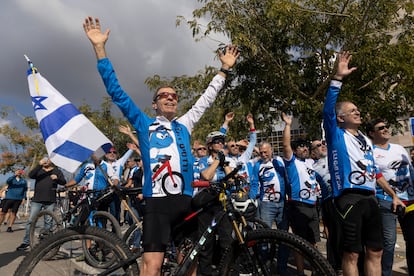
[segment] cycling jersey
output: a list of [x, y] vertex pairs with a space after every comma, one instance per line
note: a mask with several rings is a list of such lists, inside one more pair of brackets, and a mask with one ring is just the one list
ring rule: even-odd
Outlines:
[[236, 168], [238, 164], [241, 164], [242, 166], [238, 172], [238, 175], [242, 176], [249, 184], [250, 181], [249, 172], [247, 164], [249, 161], [251, 157], [253, 151], [256, 144], [257, 136], [256, 131], [250, 131], [249, 136], [249, 141], [248, 145], [246, 149], [242, 154], [238, 154], [237, 156], [229, 154], [228, 153], [228, 157], [230, 157], [230, 161], [229, 166], [232, 168]]
[[[118, 179], [122, 179], [123, 169], [124, 169], [123, 167], [129, 157], [132, 155], [133, 151], [134, 150], [129, 149], [122, 157], [118, 159], [113, 162], [108, 161], [104, 161], [107, 165], [112, 167], [115, 175], [116, 174], [118, 178]], [[121, 184], [120, 182], [119, 184]]]
[[328, 90], [323, 110], [323, 126], [325, 130], [328, 149], [328, 160], [331, 177], [331, 181], [334, 197], [340, 196], [345, 189], [361, 189], [375, 192], [376, 178], [383, 176], [375, 165], [372, 149], [372, 144], [370, 140], [360, 132], [358, 137], [343, 129], [337, 126], [335, 107], [337, 99], [342, 83], [338, 81], [332, 81]]
[[[333, 196], [332, 191], [330, 176], [327, 157], [325, 157], [315, 161], [312, 166], [312, 167], [315, 171], [317, 174], [317, 180], [320, 185], [321, 189], [321, 200], [324, 201], [327, 199], [331, 198]], [[321, 179], [318, 178], [320, 177]]]
[[119, 178], [114, 172], [112, 166], [108, 166], [103, 160], [100, 165], [102, 169], [96, 168], [94, 162], [85, 163], [81, 168], [78, 173], [74, 178], [77, 184], [84, 180], [84, 185], [90, 190], [102, 190], [108, 187], [109, 184], [104, 173], [101, 170], [105, 171], [108, 176], [111, 180], [115, 180]]
[[254, 165], [252, 172], [252, 180], [249, 193], [249, 197], [255, 199], [258, 194], [261, 201], [276, 202], [280, 202], [284, 201], [285, 195], [285, 169], [283, 161], [281, 157], [276, 157], [276, 158], [266, 162], [262, 160], [258, 160]]
[[315, 172], [311, 166], [309, 166], [310, 163], [303, 160], [298, 159], [293, 154], [290, 160], [283, 159], [286, 169], [289, 182], [290, 182], [291, 188], [290, 200], [301, 202], [314, 205], [317, 201], [317, 198], [320, 194], [320, 189], [319, 185], [317, 181]]
[[140, 145], [143, 164], [144, 178], [143, 193], [144, 197], [163, 197], [169, 194], [184, 194], [192, 197], [193, 190], [191, 184], [193, 177], [193, 158], [190, 145], [190, 134], [195, 123], [197, 123], [205, 111], [214, 102], [219, 90], [224, 86], [225, 78], [219, 75], [215, 76], [204, 93], [197, 101], [191, 109], [182, 116], [171, 121], [162, 116], [151, 118], [139, 109], [121, 87], [118, 81], [114, 70], [111, 63], [108, 58], [98, 60], [98, 70], [102, 78], [108, 93], [112, 97], [112, 101], [117, 105], [136, 130]]
[[[412, 176], [410, 170], [410, 159], [406, 150], [401, 146], [397, 144], [389, 144], [386, 149], [378, 147], [374, 145], [373, 150], [375, 162], [390, 185], [400, 199], [404, 201], [410, 200], [414, 200], [414, 192]], [[389, 201], [392, 201], [392, 197], [385, 193], [381, 187], [377, 184], [377, 198]]]

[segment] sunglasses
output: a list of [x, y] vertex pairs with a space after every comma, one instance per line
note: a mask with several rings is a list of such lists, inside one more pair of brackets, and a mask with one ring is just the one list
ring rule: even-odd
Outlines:
[[224, 139], [215, 139], [217, 140], [213, 140], [212, 143], [215, 144], [221, 144], [219, 143], [224, 144]]
[[317, 144], [313, 146], [313, 150], [314, 149], [321, 147], [322, 145], [326, 145], [326, 143], [327, 142], [323, 141], [322, 142]]
[[230, 146], [229, 144], [229, 147], [234, 148], [234, 147], [238, 147], [239, 146], [235, 144], [231, 144]]
[[380, 131], [385, 129], [385, 128], [389, 129], [389, 125], [383, 125], [378, 127], [377, 126], [376, 131]]
[[306, 144], [302, 144], [304, 143], [300, 144], [299, 143], [298, 147], [303, 147], [301, 148], [308, 147], [308, 145]]
[[110, 153], [117, 154], [117, 151], [111, 151], [107, 152]]
[[164, 92], [159, 92], [156, 96], [154, 100], [155, 101], [159, 99], [166, 99], [170, 97], [171, 96], [173, 100], [179, 101], [178, 100], [178, 95], [176, 93]]
[[207, 148], [205, 147], [201, 147], [196, 150], [198, 151], [203, 150], [207, 150]]

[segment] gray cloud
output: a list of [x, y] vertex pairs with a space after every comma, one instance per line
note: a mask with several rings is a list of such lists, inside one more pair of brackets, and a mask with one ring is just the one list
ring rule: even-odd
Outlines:
[[[185, 26], [175, 27], [176, 16], [182, 15], [190, 19], [192, 11], [196, 8], [197, 1], [181, 0], [168, 1], [164, 0], [87, 0], [73, 0], [69, 1], [57, 0], [50, 1], [42, 0], [16, 0], [12, 1], [3, 1], [0, 13], [0, 23], [2, 27], [2, 38], [0, 58], [0, 104], [12, 106], [23, 115], [34, 115], [29, 95], [26, 77], [27, 65], [22, 55], [27, 54], [43, 76], [69, 100], [76, 105], [86, 102], [96, 108], [106, 94], [96, 68], [96, 60], [91, 46], [82, 29], [82, 22], [86, 16], [100, 17], [104, 29], [109, 28], [111, 32], [107, 47], [108, 55], [113, 63], [121, 83], [124, 88], [142, 109], [150, 105], [151, 94], [144, 83], [145, 78], [157, 74], [168, 77], [186, 74], [191, 76], [206, 65], [219, 66], [219, 62], [214, 58], [213, 51], [217, 46], [217, 42], [210, 40], [195, 43], [191, 35], [191, 31]], [[224, 40], [221, 36], [215, 39]]]

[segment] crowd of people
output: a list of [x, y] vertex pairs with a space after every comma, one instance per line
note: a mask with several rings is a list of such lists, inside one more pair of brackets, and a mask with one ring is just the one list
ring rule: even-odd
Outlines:
[[[366, 275], [391, 275], [398, 219], [404, 236], [409, 275], [414, 275], [414, 202], [413, 169], [414, 149], [409, 153], [401, 146], [389, 143], [391, 132], [385, 120], [377, 119], [367, 122], [365, 134], [360, 130], [362, 123], [360, 111], [353, 102], [337, 102], [343, 81], [358, 68], [348, 66], [352, 57], [347, 51], [338, 54], [337, 67], [328, 89], [323, 109], [324, 137], [292, 140], [291, 131], [293, 116], [282, 112], [282, 119], [285, 125], [283, 132], [283, 150], [280, 156], [274, 154], [272, 144], [266, 141], [257, 142], [254, 118], [250, 113], [245, 117], [248, 128], [246, 137], [231, 137], [227, 135], [234, 113], [227, 113], [222, 128], [208, 134], [205, 141], [197, 140], [191, 145], [191, 131], [202, 115], [211, 105], [224, 85], [227, 76], [240, 55], [236, 46], [227, 46], [226, 51], [217, 53], [222, 67], [192, 108], [180, 117], [176, 117], [179, 98], [174, 88], [169, 86], [160, 87], [154, 94], [152, 104], [157, 117], [151, 118], [139, 109], [120, 85], [112, 65], [106, 54], [105, 45], [109, 37], [109, 30], [102, 31], [99, 19], [87, 17], [83, 26], [96, 54], [98, 69], [108, 93], [135, 130], [136, 136], [129, 127], [122, 126], [118, 129], [132, 139], [129, 150], [120, 158], [115, 148], [109, 149], [103, 160], [95, 157], [84, 164], [74, 178], [66, 182], [61, 173], [48, 159], [42, 159], [28, 176], [36, 180], [27, 232], [33, 217], [43, 208], [52, 208], [56, 197], [52, 191], [60, 184], [69, 188], [82, 182], [89, 189], [101, 190], [111, 185], [124, 185], [128, 187], [142, 187], [142, 192], [132, 203], [144, 217], [142, 243], [143, 253], [141, 275], [159, 275], [165, 252], [171, 238], [171, 231], [175, 223], [191, 212], [191, 201], [203, 188], [192, 188], [193, 180], [219, 181], [236, 167], [240, 167], [238, 174], [245, 180], [247, 197], [257, 209], [256, 215], [270, 227], [292, 232], [304, 238], [316, 247], [320, 239], [320, 220], [327, 238], [327, 258], [339, 275], [357, 275], [364, 271]], [[25, 196], [24, 183], [20, 170], [8, 180], [9, 190], [16, 189], [4, 202], [0, 214], [0, 224], [8, 208], [12, 210], [11, 222], [19, 205]], [[213, 244], [207, 244], [200, 254], [197, 275], [212, 275]], [[224, 220], [219, 228], [219, 246], [224, 250], [230, 246], [232, 236]], [[198, 232], [202, 233], [210, 220], [221, 207], [218, 203], [198, 218]], [[118, 198], [99, 208], [109, 210], [121, 223], [126, 222]], [[289, 251], [281, 249], [278, 256], [278, 274], [286, 275]], [[304, 275], [305, 262], [299, 252], [294, 252], [297, 275]], [[18, 249], [26, 249], [29, 244], [27, 234]], [[176, 185], [165, 185], [165, 181], [173, 181]]]

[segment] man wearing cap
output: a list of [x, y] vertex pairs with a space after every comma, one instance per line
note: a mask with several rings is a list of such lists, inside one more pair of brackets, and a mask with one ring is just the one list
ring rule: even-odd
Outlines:
[[[320, 240], [319, 223], [319, 219], [316, 205], [320, 191], [319, 185], [317, 181], [317, 176], [310, 163], [306, 161], [309, 157], [309, 146], [307, 141], [301, 139], [291, 142], [291, 131], [292, 117], [282, 112], [282, 118], [285, 123], [285, 127], [283, 133], [283, 157], [290, 185], [289, 202], [289, 220], [293, 232], [305, 239], [315, 246]], [[304, 262], [303, 257], [299, 253], [295, 252], [295, 256], [298, 275], [304, 275]]]
[[11, 212], [8, 221], [8, 225], [7, 232], [13, 232], [12, 227], [16, 218], [17, 212], [20, 206], [24, 201], [28, 187], [27, 186], [27, 181], [23, 177], [24, 171], [20, 169], [17, 169], [14, 174], [14, 175], [9, 177], [6, 182], [8, 186], [5, 198], [2, 202], [0, 213], [0, 227], [4, 221], [5, 215], [10, 208]]
[[190, 133], [205, 111], [214, 101], [218, 93], [224, 85], [226, 77], [240, 55], [236, 46], [227, 46], [225, 52], [219, 51], [219, 58], [222, 64], [220, 70], [210, 83], [207, 89], [190, 110], [181, 117], [177, 118], [178, 93], [170, 86], [162, 86], [154, 93], [152, 107], [158, 116], [151, 118], [139, 109], [119, 84], [113, 67], [106, 54], [105, 45], [109, 36], [109, 30], [102, 32], [99, 19], [87, 17], [83, 25], [85, 32], [93, 47], [98, 61], [98, 69], [108, 92], [114, 103], [118, 106], [137, 132], [144, 168], [144, 179], [143, 194], [146, 201], [143, 244], [144, 250], [141, 273], [146, 276], [159, 275], [166, 247], [169, 242], [172, 228], [175, 222], [184, 217], [191, 209], [191, 199], [193, 192], [191, 185], [193, 177], [193, 157], [191, 153]]
[[[206, 141], [206, 144], [208, 148], [209, 155], [200, 159], [198, 165], [198, 170], [200, 174], [200, 179], [214, 182], [218, 182], [226, 175], [232, 171], [232, 169], [229, 165], [230, 159], [224, 155], [225, 135], [221, 132], [215, 131], [208, 134]], [[212, 265], [214, 249], [214, 242], [211, 240], [206, 243], [201, 251], [198, 259], [199, 263], [197, 270], [197, 275], [212, 275], [213, 273]], [[222, 205], [217, 198], [216, 202], [205, 211], [199, 214], [198, 219], [198, 223], [199, 235], [202, 235], [209, 225], [214, 216], [222, 209]], [[231, 244], [231, 226], [228, 220], [225, 219], [220, 221], [217, 231], [219, 236], [219, 244], [223, 253]]]

